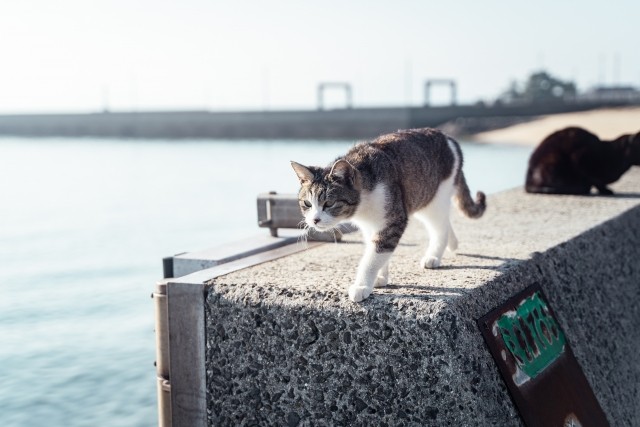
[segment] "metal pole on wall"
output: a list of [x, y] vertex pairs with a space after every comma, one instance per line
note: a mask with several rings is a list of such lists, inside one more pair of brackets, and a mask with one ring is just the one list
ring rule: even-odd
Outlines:
[[318, 85], [317, 92], [317, 103], [318, 101], [317, 108], [318, 110], [322, 110], [323, 108], [323, 99], [324, 83], [323, 85], [322, 83]]
[[350, 83], [334, 82], [326, 82], [318, 84], [317, 100], [318, 98], [318, 105], [317, 110], [324, 110], [324, 92], [327, 87], [334, 87], [343, 89], [345, 93], [345, 109], [351, 109], [353, 105], [352, 93], [352, 89]]
[[171, 391], [169, 379], [169, 345], [168, 341], [169, 337], [168, 324], [168, 308], [166, 290], [166, 281], [161, 281], [156, 284], [156, 291], [150, 296], [153, 298], [155, 307], [156, 343], [156, 362], [158, 413], [158, 423], [159, 427], [171, 427], [172, 423], [171, 414]]

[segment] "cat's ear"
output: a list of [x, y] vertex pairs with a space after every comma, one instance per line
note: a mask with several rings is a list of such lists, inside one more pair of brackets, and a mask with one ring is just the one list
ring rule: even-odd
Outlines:
[[350, 163], [343, 159], [342, 159], [335, 162], [333, 166], [329, 175], [335, 178], [341, 179], [346, 182], [355, 183], [355, 179], [356, 171]]
[[298, 177], [302, 186], [309, 183], [313, 180], [314, 176], [313, 172], [308, 168], [296, 162], [292, 161], [291, 160], [291, 164]]

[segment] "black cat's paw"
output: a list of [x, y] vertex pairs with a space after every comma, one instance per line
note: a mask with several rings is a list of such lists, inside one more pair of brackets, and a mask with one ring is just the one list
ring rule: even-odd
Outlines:
[[599, 194], [605, 196], [609, 196], [614, 195], [614, 192], [610, 189], [606, 187], [599, 187], [598, 190]]

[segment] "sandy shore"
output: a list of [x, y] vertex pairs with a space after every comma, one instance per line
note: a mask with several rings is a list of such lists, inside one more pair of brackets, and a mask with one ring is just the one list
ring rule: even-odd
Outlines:
[[546, 136], [555, 131], [570, 126], [580, 126], [594, 133], [603, 139], [612, 139], [622, 134], [629, 133], [636, 133], [640, 131], [640, 107], [630, 107], [626, 108], [620, 108], [602, 109], [583, 112], [558, 114], [544, 116], [526, 123], [519, 124], [496, 130], [483, 132], [473, 135], [470, 139], [482, 142], [527, 145], [535, 146], [541, 142]]

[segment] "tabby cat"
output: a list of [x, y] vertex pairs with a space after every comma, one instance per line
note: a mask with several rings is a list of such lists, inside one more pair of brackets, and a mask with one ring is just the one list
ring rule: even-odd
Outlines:
[[386, 286], [388, 282], [388, 263], [407, 225], [410, 214], [425, 224], [429, 237], [428, 248], [420, 263], [423, 268], [438, 268], [445, 248], [456, 250], [458, 242], [449, 220], [451, 199], [454, 195], [461, 211], [472, 219], [482, 216], [486, 207], [485, 194], [478, 191], [475, 202], [471, 197], [462, 169], [463, 158], [460, 147], [456, 141], [435, 129], [425, 128], [399, 131], [381, 136], [372, 141], [357, 144], [327, 167], [307, 167], [295, 162], [290, 162], [300, 181], [299, 202], [306, 226], [321, 231], [329, 231], [344, 222], [351, 222], [361, 230], [366, 246], [357, 270], [355, 281], [348, 289], [349, 298], [356, 302], [366, 299], [376, 287]]

